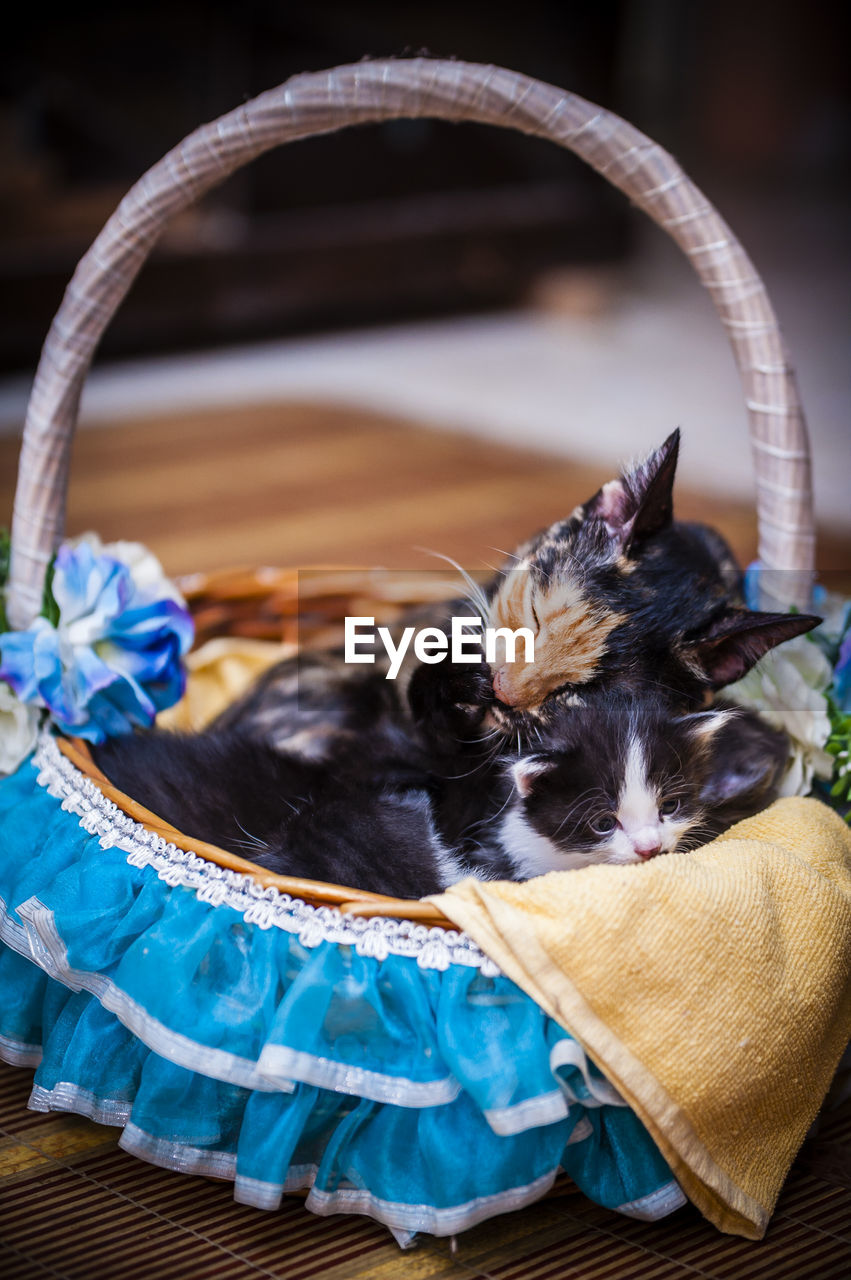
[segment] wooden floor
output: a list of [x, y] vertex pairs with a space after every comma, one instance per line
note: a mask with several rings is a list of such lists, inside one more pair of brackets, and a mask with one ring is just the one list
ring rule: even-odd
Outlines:
[[[603, 468], [383, 419], [367, 412], [314, 405], [256, 406], [80, 431], [75, 446], [67, 525], [69, 534], [94, 528], [105, 539], [142, 540], [154, 550], [172, 575], [237, 565], [379, 564], [402, 568], [434, 568], [435, 561], [414, 548], [426, 547], [453, 557], [469, 568], [482, 567], [537, 529], [564, 515], [616, 472], [618, 460]], [[756, 546], [756, 521], [749, 507], [678, 490], [677, 516], [711, 521], [726, 535], [743, 564], [753, 557]], [[18, 442], [0, 439], [0, 525], [11, 512]], [[851, 570], [851, 540], [822, 537], [818, 562], [825, 571]], [[730, 465], [750, 466], [745, 446], [740, 460]]]
[[[118, 1150], [115, 1133], [76, 1117], [35, 1115], [26, 1110], [32, 1072], [0, 1066], [0, 1277], [4, 1280], [112, 1280], [225, 1280], [261, 1276], [292, 1280], [441, 1280], [660, 1280], [694, 1277], [830, 1280], [851, 1275], [851, 1117], [847, 1108], [828, 1123], [795, 1165], [766, 1240], [757, 1244], [721, 1236], [690, 1208], [657, 1225], [635, 1223], [589, 1204], [568, 1184], [537, 1206], [485, 1224], [461, 1237], [454, 1258], [446, 1241], [425, 1240], [414, 1253], [401, 1254], [385, 1229], [363, 1218], [312, 1218], [296, 1199], [270, 1214], [233, 1204], [230, 1186], [160, 1171]], [[567, 513], [617, 469], [590, 467], [327, 406], [293, 405], [217, 412], [83, 431], [76, 444], [67, 531], [95, 529], [105, 538], [146, 541], [173, 575], [240, 564], [306, 565], [327, 562], [432, 568], [419, 546], [448, 554], [472, 569], [485, 565], [537, 528]], [[756, 551], [755, 521], [749, 509], [683, 492], [678, 495], [678, 516], [710, 520], [725, 533], [743, 563]], [[0, 522], [11, 509], [17, 444], [0, 440]], [[819, 563], [829, 571], [851, 571], [849, 543], [824, 538]]]

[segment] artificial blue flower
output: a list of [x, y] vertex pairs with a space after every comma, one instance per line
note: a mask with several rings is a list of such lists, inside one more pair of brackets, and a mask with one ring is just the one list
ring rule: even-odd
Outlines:
[[746, 606], [752, 610], [759, 610], [761, 595], [761, 577], [764, 569], [758, 560], [750, 563], [745, 570], [743, 586]]
[[192, 643], [193, 627], [187, 609], [152, 555], [136, 544], [118, 544], [104, 548], [91, 534], [74, 544], [64, 543], [56, 555], [52, 591], [59, 613], [56, 626], [40, 616], [27, 630], [0, 635], [0, 674], [22, 701], [47, 708], [60, 730], [97, 742], [153, 723], [156, 713], [177, 701], [183, 693], [185, 677], [182, 658]]

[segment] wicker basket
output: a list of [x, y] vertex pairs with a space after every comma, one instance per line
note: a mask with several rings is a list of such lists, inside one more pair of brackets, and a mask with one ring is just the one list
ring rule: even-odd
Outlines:
[[[756, 475], [761, 565], [784, 572], [774, 575], [774, 605], [806, 605], [815, 561], [809, 446], [794, 377], [765, 288], [735, 236], [669, 154], [618, 116], [559, 89], [500, 68], [440, 60], [372, 61], [299, 76], [194, 132], [147, 173], [126, 196], [76, 270], [47, 338], [28, 407], [14, 508], [8, 612], [11, 625], [25, 628], [40, 609], [46, 565], [62, 536], [71, 442], [83, 383], [98, 341], [167, 221], [246, 162], [279, 144], [352, 125], [404, 117], [431, 117], [504, 126], [549, 139], [582, 157], [662, 226], [689, 257], [702, 284], [709, 290], [731, 343], [744, 388]], [[193, 581], [188, 592], [202, 638], [225, 631], [290, 638], [299, 607], [297, 573], [266, 570], [217, 574]], [[263, 884], [360, 915], [390, 915], [446, 925], [433, 908], [340, 887], [275, 876], [220, 850], [187, 839], [113, 789], [101, 776], [97, 780], [120, 807], [172, 841], [224, 866], [249, 872]], [[312, 639], [321, 641], [355, 596], [372, 600], [390, 616], [410, 600], [390, 597], [363, 571], [342, 571], [338, 581], [322, 575], [321, 595], [310, 601]], [[90, 776], [99, 777], [81, 744], [63, 744], [63, 750]]]

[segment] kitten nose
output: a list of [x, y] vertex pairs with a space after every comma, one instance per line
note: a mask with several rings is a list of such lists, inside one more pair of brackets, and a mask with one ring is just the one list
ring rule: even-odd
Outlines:
[[636, 832], [632, 837], [632, 841], [635, 852], [642, 859], [646, 860], [661, 853], [662, 847], [660, 833], [652, 828]]
[[493, 689], [495, 697], [504, 704], [508, 706], [512, 706], [512, 692], [508, 686], [508, 675], [506, 667], [504, 666], [497, 670], [493, 679]]

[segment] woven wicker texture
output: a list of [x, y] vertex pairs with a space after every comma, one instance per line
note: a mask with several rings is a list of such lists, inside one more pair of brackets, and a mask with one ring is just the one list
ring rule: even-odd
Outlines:
[[805, 604], [814, 560], [814, 542], [809, 445], [794, 378], [765, 288], [735, 236], [669, 154], [619, 117], [562, 90], [503, 69], [451, 61], [414, 59], [363, 63], [296, 77], [193, 133], [158, 163], [133, 187], [78, 266], [48, 335], [27, 411], [15, 502], [8, 612], [12, 626], [24, 627], [39, 611], [45, 567], [63, 531], [70, 449], [83, 383], [99, 340], [167, 221], [245, 163], [278, 144], [359, 124], [396, 118], [426, 116], [499, 125], [547, 138], [575, 152], [643, 209], [682, 247], [713, 300], [729, 337], [744, 386], [756, 470], [761, 562], [782, 571], [776, 591], [788, 603]]

